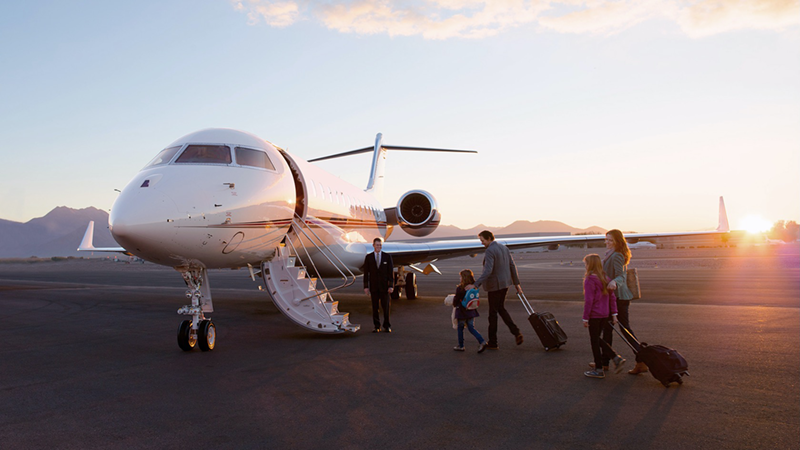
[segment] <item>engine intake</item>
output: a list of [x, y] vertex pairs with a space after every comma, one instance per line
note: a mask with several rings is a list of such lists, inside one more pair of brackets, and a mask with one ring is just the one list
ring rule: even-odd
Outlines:
[[391, 225], [398, 225], [407, 233], [413, 236], [420, 237], [426, 236], [432, 233], [438, 226], [440, 222], [440, 215], [435, 198], [428, 192], [420, 190], [414, 190], [403, 194], [399, 200], [395, 208], [390, 208], [386, 210], [387, 222]]

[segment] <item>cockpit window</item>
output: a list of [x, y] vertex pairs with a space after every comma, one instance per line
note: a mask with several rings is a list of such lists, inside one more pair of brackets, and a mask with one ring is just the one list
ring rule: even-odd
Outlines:
[[143, 168], [146, 168], [166, 164], [171, 160], [181, 147], [182, 146], [177, 146], [164, 149]]
[[235, 147], [237, 164], [244, 166], [250, 166], [275, 170], [274, 166], [269, 159], [265, 152], [258, 150], [240, 147]]
[[212, 164], [229, 164], [232, 162], [230, 150], [226, 145], [189, 145], [174, 163], [189, 163]]

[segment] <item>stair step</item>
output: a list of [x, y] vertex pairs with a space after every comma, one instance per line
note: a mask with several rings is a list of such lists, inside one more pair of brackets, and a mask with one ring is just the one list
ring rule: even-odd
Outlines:
[[349, 313], [345, 313], [339, 312], [339, 313], [331, 315], [331, 318], [334, 324], [341, 327], [346, 325], [349, 324]]
[[306, 271], [303, 267], [287, 265], [287, 269], [292, 276], [296, 279], [300, 280], [301, 279], [306, 278]]
[[339, 301], [325, 301], [324, 305], [329, 313], [329, 314], [334, 315], [339, 313], [338, 306]]

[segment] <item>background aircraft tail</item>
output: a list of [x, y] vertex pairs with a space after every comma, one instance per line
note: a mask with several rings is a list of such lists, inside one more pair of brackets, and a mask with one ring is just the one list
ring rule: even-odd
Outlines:
[[728, 219], [725, 206], [723, 197], [720, 195], [719, 204], [719, 220], [718, 224], [717, 231], [726, 232], [730, 231]]

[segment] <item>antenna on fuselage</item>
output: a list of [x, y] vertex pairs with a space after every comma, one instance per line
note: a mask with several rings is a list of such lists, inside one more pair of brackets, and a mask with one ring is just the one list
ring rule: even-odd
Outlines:
[[380, 198], [383, 189], [384, 171], [387, 150], [415, 151], [438, 152], [467, 153], [479, 153], [474, 150], [443, 149], [437, 148], [417, 147], [386, 145], [382, 145], [382, 133], [377, 133], [374, 147], [369, 147], [317, 158], [309, 159], [308, 162], [313, 162], [365, 153], [371, 151], [373, 152], [373, 156], [369, 180], [365, 190]]

